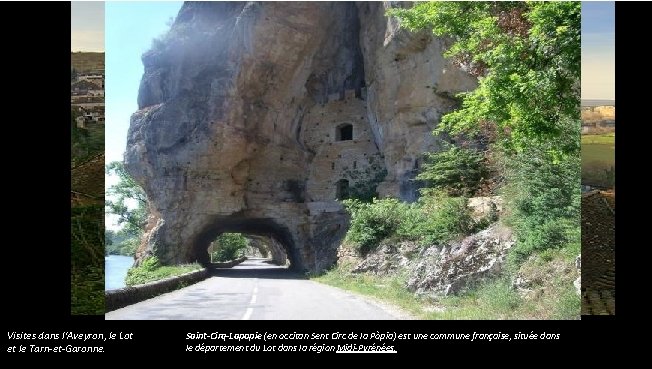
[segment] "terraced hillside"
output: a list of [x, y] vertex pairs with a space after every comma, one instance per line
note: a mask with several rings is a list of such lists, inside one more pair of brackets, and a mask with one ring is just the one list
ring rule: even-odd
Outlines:
[[71, 52], [71, 66], [79, 73], [104, 73], [105, 67], [105, 57], [104, 53], [92, 52]]

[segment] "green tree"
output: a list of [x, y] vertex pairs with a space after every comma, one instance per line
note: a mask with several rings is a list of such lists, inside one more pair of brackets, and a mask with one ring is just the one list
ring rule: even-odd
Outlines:
[[444, 190], [451, 196], [471, 196], [476, 192], [482, 179], [488, 174], [484, 164], [484, 156], [479, 151], [472, 149], [449, 145], [444, 151], [425, 154], [427, 161], [420, 172], [415, 179], [427, 181], [428, 187], [432, 187]]
[[[439, 132], [446, 130], [453, 134], [476, 133], [487, 123], [495, 126], [505, 149], [522, 151], [531, 144], [545, 142], [563, 137], [564, 124], [579, 125], [580, 87], [580, 61], [581, 9], [580, 2], [428, 2], [418, 4], [409, 9], [389, 9], [388, 14], [399, 17], [402, 26], [412, 30], [431, 29], [436, 36], [449, 36], [454, 40], [444, 55], [479, 78], [479, 87], [473, 91], [461, 94], [462, 108], [443, 117]], [[580, 146], [571, 140], [563, 140], [550, 149], [549, 155], [557, 162], [564, 155], [576, 155]]]
[[105, 255], [109, 254], [108, 250], [110, 249], [113, 244], [113, 240], [115, 233], [114, 231], [108, 229], [106, 230], [105, 231]]
[[511, 255], [513, 260], [520, 262], [532, 252], [562, 246], [570, 242], [576, 242], [579, 228], [579, 207], [580, 93], [580, 65], [581, 6], [579, 2], [430, 2], [418, 4], [409, 9], [389, 9], [388, 14], [399, 18], [402, 26], [412, 30], [431, 29], [435, 35], [448, 37], [450, 45], [445, 54], [457, 65], [478, 77], [478, 88], [472, 91], [460, 94], [461, 108], [444, 116], [435, 133], [447, 132], [453, 135], [473, 136], [489, 133], [494, 137], [494, 150], [498, 149], [503, 159], [506, 192], [509, 196], [508, 211], [517, 232], [518, 242]]
[[233, 260], [243, 255], [245, 250], [248, 245], [248, 241], [241, 233], [222, 233], [214, 242], [214, 250], [212, 254], [212, 260], [223, 262]]
[[118, 225], [124, 225], [124, 231], [128, 234], [135, 237], [140, 237], [146, 224], [148, 203], [146, 195], [142, 188], [133, 179], [126, 171], [122, 162], [113, 161], [106, 166], [106, 173], [112, 175], [116, 175], [119, 180], [117, 184], [110, 187], [107, 193], [106, 207], [108, 212], [112, 213], [118, 216]]

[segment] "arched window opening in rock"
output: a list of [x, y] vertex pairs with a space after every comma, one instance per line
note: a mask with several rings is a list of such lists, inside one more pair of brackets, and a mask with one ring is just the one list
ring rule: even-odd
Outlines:
[[339, 200], [344, 200], [349, 198], [349, 181], [345, 179], [342, 179], [337, 182], [336, 187], [336, 199]]
[[345, 141], [352, 140], [353, 138], [353, 127], [351, 124], [345, 123], [344, 124], [338, 125], [336, 129], [336, 141]]

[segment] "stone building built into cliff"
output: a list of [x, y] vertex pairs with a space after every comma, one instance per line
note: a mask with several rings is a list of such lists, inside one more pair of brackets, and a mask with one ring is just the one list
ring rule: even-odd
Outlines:
[[207, 248], [219, 233], [232, 232], [271, 238], [283, 246], [293, 268], [318, 272], [331, 266], [337, 260], [337, 249], [348, 228], [349, 218], [338, 199], [354, 196], [390, 196], [413, 202], [418, 194], [413, 180], [424, 152], [440, 149], [443, 138], [430, 134], [443, 116], [457, 105], [453, 95], [476, 87], [475, 79], [442, 57], [446, 41], [425, 32], [415, 34], [399, 29], [398, 21], [384, 15], [389, 3], [373, 2], [185, 2], [168, 33], [143, 55], [144, 71], [138, 98], [139, 110], [132, 115], [124, 167], [143, 187], [151, 204], [147, 230], [137, 254], [138, 260], [156, 254], [163, 263], [208, 262]]

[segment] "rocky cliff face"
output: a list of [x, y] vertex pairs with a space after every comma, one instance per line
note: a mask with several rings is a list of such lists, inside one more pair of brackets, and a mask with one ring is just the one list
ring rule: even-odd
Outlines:
[[335, 263], [338, 246], [348, 227], [348, 217], [336, 199], [358, 192], [377, 191], [380, 195], [412, 200], [417, 198], [411, 180], [423, 152], [437, 149], [441, 140], [429, 134], [444, 113], [454, 107], [450, 95], [475, 87], [473, 78], [449, 65], [442, 56], [443, 41], [428, 34], [411, 34], [398, 28], [396, 21], [385, 17], [384, 3], [307, 2], [259, 3], [226, 2], [184, 3], [169, 33], [161, 39], [142, 57], [145, 69], [139, 92], [139, 110], [132, 116], [125, 159], [126, 169], [145, 189], [151, 204], [149, 224], [136, 258], [154, 254], [165, 263], [208, 262], [207, 246], [221, 232], [237, 232], [273, 238], [285, 248], [292, 267], [319, 272]]

